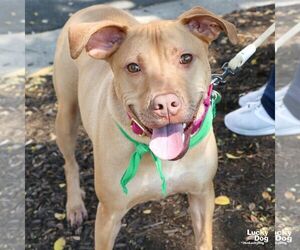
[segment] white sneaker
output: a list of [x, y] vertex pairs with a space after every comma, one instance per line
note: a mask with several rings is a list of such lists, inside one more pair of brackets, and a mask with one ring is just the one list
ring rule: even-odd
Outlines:
[[[250, 92], [244, 95], [239, 98], [239, 105], [242, 107], [246, 105], [250, 102], [256, 102], [260, 100], [263, 94], [266, 87], [266, 85], [262, 86], [262, 87], [255, 91]], [[290, 84], [288, 84], [288, 85], [280, 89], [275, 92], [275, 100], [278, 101], [282, 100], [287, 92], [288, 89]]]
[[244, 95], [239, 98], [239, 104], [241, 107], [245, 106], [249, 103], [252, 102], [256, 102], [260, 100], [263, 94], [266, 87], [266, 84], [264, 85], [255, 91], [250, 92]]
[[245, 106], [238, 109], [226, 115], [224, 119], [225, 124], [227, 128], [235, 133], [242, 135], [251, 136], [258, 136], [274, 134], [275, 132], [275, 122], [268, 114], [265, 110], [260, 101], [256, 102], [249, 103]]
[[287, 92], [290, 85], [291, 84], [289, 84], [285, 86], [275, 92], [275, 99], [276, 103], [277, 101], [281, 101], [283, 99]]
[[300, 134], [300, 120], [299, 120], [291, 114], [291, 113], [284, 104], [282, 100], [277, 102], [276, 103], [275, 116], [276, 120], [275, 125], [276, 128], [275, 133], [278, 136], [284, 136], [291, 135]]

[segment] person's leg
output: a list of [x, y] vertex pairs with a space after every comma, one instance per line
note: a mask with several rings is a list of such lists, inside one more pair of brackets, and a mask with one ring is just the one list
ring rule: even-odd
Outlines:
[[287, 108], [292, 114], [294, 116], [299, 120], [300, 120], [300, 64], [293, 79], [293, 80], [283, 100], [284, 103]]
[[282, 136], [300, 134], [300, 98], [299, 100], [300, 92], [300, 64], [291, 83], [291, 84], [287, 91], [287, 92], [283, 99], [279, 100], [276, 100], [276, 136]]
[[275, 87], [275, 70], [273, 66], [269, 78], [266, 84], [266, 87], [263, 94], [261, 98], [254, 102], [250, 102], [238, 109], [227, 114], [224, 119], [225, 124], [228, 129], [238, 134], [249, 136], [256, 136], [269, 135], [275, 133]]
[[273, 65], [267, 84], [266, 88], [263, 95], [261, 99], [261, 103], [268, 114], [274, 121], [275, 119], [275, 68]]

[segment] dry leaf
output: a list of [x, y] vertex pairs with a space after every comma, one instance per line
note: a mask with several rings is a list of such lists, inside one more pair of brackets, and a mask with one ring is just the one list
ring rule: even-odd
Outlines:
[[242, 205], [237, 205], [236, 208], [238, 210], [242, 209]]
[[251, 221], [255, 223], [259, 222], [256, 216], [252, 215], [250, 215], [250, 217]]
[[246, 241], [250, 241], [254, 240], [255, 236], [254, 235], [250, 235], [245, 238]]
[[226, 205], [230, 204], [230, 199], [226, 196], [219, 196], [215, 198], [215, 204], [220, 205]]
[[66, 184], [64, 183], [62, 183], [58, 185], [60, 186], [58, 187], [62, 188], [66, 186]]
[[269, 229], [266, 227], [264, 227], [260, 229], [260, 235], [262, 235], [267, 236], [268, 234]]
[[66, 216], [65, 213], [55, 213], [54, 216], [57, 220], [64, 220]]
[[239, 159], [242, 157], [240, 156], [236, 156], [229, 153], [226, 153], [227, 158], [232, 159]]
[[55, 141], [57, 137], [56, 136], [54, 133], [50, 133], [50, 141]]
[[54, 250], [63, 250], [66, 244], [66, 242], [64, 238], [62, 236], [61, 238], [57, 239], [55, 243], [54, 244]]
[[257, 64], [257, 60], [255, 58], [251, 60], [251, 65], [256, 65]]
[[263, 192], [262, 193], [262, 197], [266, 200], [270, 201], [271, 199], [271, 197], [269, 193], [265, 191]]
[[149, 209], [147, 209], [142, 212], [145, 214], [150, 214], [151, 212], [151, 210]]
[[248, 206], [250, 211], [253, 211], [254, 210], [256, 206], [255, 203], [250, 203], [249, 206]]
[[292, 192], [288, 191], [284, 193], [285, 198], [289, 200], [295, 200], [295, 196]]

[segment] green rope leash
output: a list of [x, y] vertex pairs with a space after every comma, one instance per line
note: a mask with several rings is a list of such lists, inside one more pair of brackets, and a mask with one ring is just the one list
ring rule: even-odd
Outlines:
[[[136, 150], [132, 154], [130, 158], [128, 166], [121, 179], [120, 184], [124, 193], [127, 194], [128, 192], [127, 185], [135, 176], [138, 170], [138, 168], [142, 159], [143, 155], [149, 152], [155, 164], [161, 180], [162, 182], [161, 189], [164, 196], [167, 194], [166, 189], [166, 182], [165, 177], [162, 170], [162, 161], [152, 152], [147, 144], [141, 143], [135, 140], [128, 135], [122, 127], [117, 124], [119, 129], [124, 136], [126, 138], [134, 144]], [[217, 91], [213, 91], [211, 99], [211, 105], [208, 110], [205, 118], [198, 132], [193, 136], [192, 136], [189, 144], [189, 148], [193, 148], [198, 144], [206, 137], [210, 130], [212, 126], [212, 122], [216, 114], [216, 104], [220, 102], [221, 96]]]

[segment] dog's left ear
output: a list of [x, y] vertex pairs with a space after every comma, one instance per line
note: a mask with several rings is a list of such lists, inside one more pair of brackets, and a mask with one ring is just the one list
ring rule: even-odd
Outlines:
[[101, 22], [89, 23], [82, 23], [71, 25], [69, 28], [69, 43], [71, 58], [75, 59], [79, 56], [85, 47], [87, 53], [92, 57], [96, 59], [104, 59], [108, 57], [116, 51], [125, 38], [126, 34], [127, 26], [125, 25], [110, 21], [99, 21]]
[[213, 13], [201, 7], [195, 7], [185, 12], [178, 17], [179, 22], [187, 26], [190, 31], [195, 35], [210, 44], [213, 40], [217, 39], [219, 35], [222, 31], [226, 33], [231, 43], [236, 44], [238, 40], [237, 34], [235, 26], [231, 23], [219, 17]]

